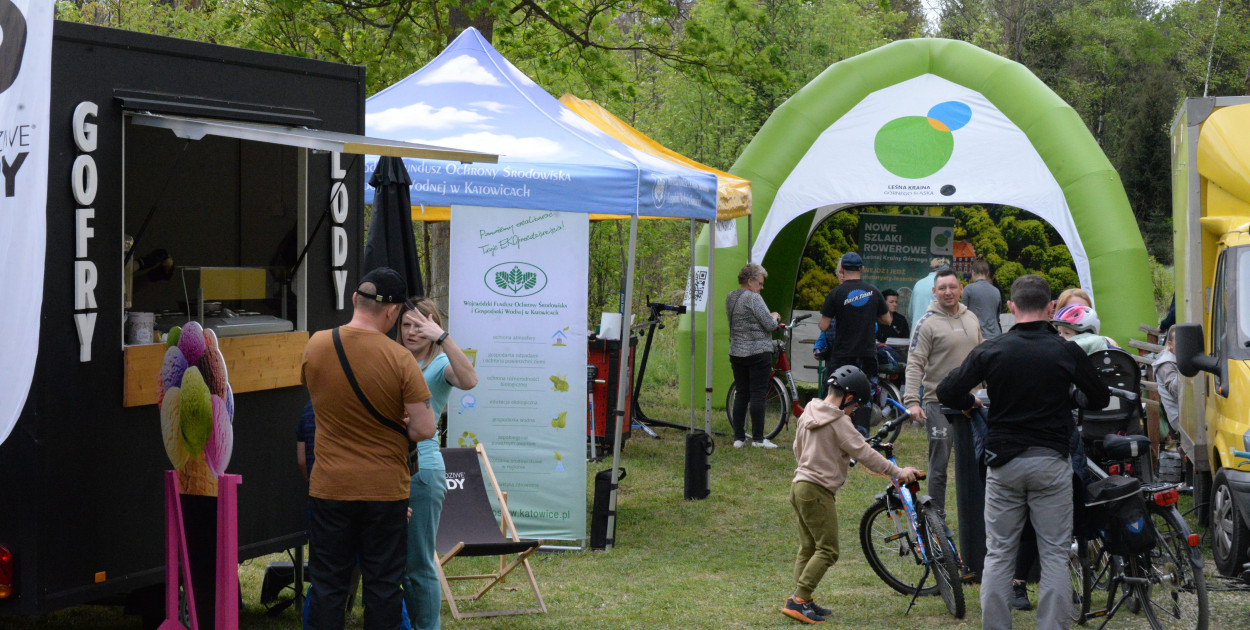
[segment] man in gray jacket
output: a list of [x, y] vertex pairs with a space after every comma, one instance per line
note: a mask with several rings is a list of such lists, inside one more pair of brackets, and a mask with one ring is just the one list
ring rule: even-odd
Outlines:
[[[937, 399], [937, 385], [953, 370], [959, 367], [968, 355], [982, 340], [980, 325], [975, 314], [959, 301], [963, 288], [955, 272], [949, 267], [936, 272], [933, 291], [934, 298], [925, 314], [915, 323], [908, 356], [903, 402], [908, 407], [914, 421], [925, 423], [928, 440], [928, 491], [938, 508], [944, 509], [951, 445], [951, 427]], [[921, 384], [924, 388], [923, 405], [920, 390]]]
[[971, 265], [972, 282], [965, 287], [961, 301], [969, 307], [978, 318], [983, 339], [989, 341], [1001, 334], [999, 315], [1002, 303], [1000, 291], [989, 282], [991, 268], [984, 259], [977, 259]]

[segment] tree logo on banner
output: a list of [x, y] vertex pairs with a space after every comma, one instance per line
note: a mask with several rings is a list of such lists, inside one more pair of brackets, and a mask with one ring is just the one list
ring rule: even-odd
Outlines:
[[8, 89], [15, 81], [20, 71], [27, 35], [27, 28], [25, 19], [19, 8], [10, 0], [0, 0], [0, 94]]
[[952, 132], [961, 128], [968, 123], [971, 117], [971, 108], [961, 101], [947, 101], [931, 107], [926, 116], [906, 116], [893, 119], [882, 126], [875, 136], [874, 149], [878, 160], [885, 169], [897, 176], [910, 179], [920, 179], [934, 174], [945, 166], [953, 153], [954, 137]]
[[547, 284], [547, 274], [537, 266], [522, 262], [505, 262], [488, 269], [483, 279], [486, 285], [492, 292], [508, 297], [523, 297], [533, 295], [542, 291]]

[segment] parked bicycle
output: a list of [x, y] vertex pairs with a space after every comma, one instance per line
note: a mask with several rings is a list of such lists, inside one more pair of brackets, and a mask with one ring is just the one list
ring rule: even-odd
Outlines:
[[[783, 431], [792, 417], [797, 418], [802, 414], [805, 402], [800, 400], [789, 357], [794, 327], [801, 322], [811, 317], [811, 313], [791, 318], [789, 324], [780, 324], [781, 339], [773, 339], [774, 362], [765, 399], [765, 438], [771, 440]], [[872, 422], [874, 426], [883, 420], [894, 417], [893, 408], [886, 405], [885, 400], [902, 396], [889, 382], [874, 383], [873, 401], [868, 405], [872, 410]], [[732, 411], [737, 394], [736, 383], [730, 386], [726, 398], [726, 415], [732, 427]], [[823, 362], [818, 372], [818, 380], [824, 382]]]
[[[803, 405], [799, 400], [797, 388], [792, 373], [788, 353], [791, 344], [794, 326], [811, 317], [811, 313], [792, 318], [788, 324], [782, 324], [778, 327], [782, 334], [782, 339], [773, 339], [774, 364], [765, 398], [765, 438], [771, 440], [782, 431], [791, 415], [797, 417], [802, 414]], [[732, 412], [737, 394], [736, 382], [729, 387], [726, 400], [726, 412], [732, 427]]]
[[[918, 480], [925, 478], [922, 473], [915, 482], [903, 485], [894, 478], [862, 515], [859, 530], [861, 547], [873, 571], [891, 588], [912, 598], [907, 609], [909, 613], [919, 595], [940, 595], [948, 611], [956, 618], [963, 618], [965, 611], [962, 564], [952, 533], [946, 524], [944, 513], [933, 505], [930, 496], [920, 495]], [[894, 399], [888, 399], [888, 403], [900, 410], [901, 414], [885, 422], [867, 442], [890, 461], [895, 462], [894, 445], [909, 417], [904, 407]], [[932, 573], [935, 584], [926, 588], [925, 582]]]
[[[1092, 457], [1086, 462], [1091, 477], [1098, 480], [1119, 476], [1134, 479], [1136, 483], [1116, 484], [1126, 489], [1123, 496], [1108, 499], [1104, 505], [1144, 505], [1145, 510], [1140, 523], [1130, 521], [1126, 526], [1141, 537], [1137, 550], [1124, 551], [1125, 545], [1112, 540], [1118, 519], [1105, 507], [1097, 517], [1099, 530], [1092, 537], [1076, 531], [1070, 561], [1075, 599], [1073, 619], [1083, 625], [1090, 619], [1103, 618], [1102, 628], [1123, 608], [1143, 614], [1151, 628], [1206, 630], [1209, 622], [1208, 592], [1203, 572], [1204, 562], [1199, 549], [1200, 537], [1191, 531], [1177, 507], [1180, 484], [1154, 482], [1150, 442], [1145, 436], [1108, 434], [1100, 439], [1085, 439]], [[1112, 387], [1112, 394], [1134, 405], [1138, 399], [1137, 392]], [[1106, 590], [1105, 606], [1091, 612], [1091, 601], [1096, 590]]]

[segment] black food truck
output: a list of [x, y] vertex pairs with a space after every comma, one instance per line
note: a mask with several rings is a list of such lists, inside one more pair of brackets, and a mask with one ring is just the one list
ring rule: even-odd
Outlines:
[[227, 472], [243, 476], [238, 495], [239, 556], [242, 560], [297, 546], [305, 541], [307, 487], [294, 463], [294, 430], [308, 395], [299, 382], [302, 351], [310, 332], [346, 322], [362, 256], [363, 154], [493, 162], [495, 157], [363, 137], [365, 69], [58, 21], [53, 38], [45, 277], [36, 368], [26, 404], [9, 438], [0, 447], [0, 546], [7, 550], [12, 592], [0, 600], [0, 616], [38, 615], [82, 603], [125, 600], [126, 594], [159, 591], [164, 579], [164, 472], [172, 467], [163, 445], [157, 387], [168, 330], [194, 320], [215, 331], [234, 397], [233, 454]]

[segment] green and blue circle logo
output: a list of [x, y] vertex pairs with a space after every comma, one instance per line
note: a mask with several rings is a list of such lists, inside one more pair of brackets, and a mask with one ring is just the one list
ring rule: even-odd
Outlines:
[[897, 176], [910, 179], [917, 179], [931, 176], [945, 166], [953, 153], [954, 143], [953, 132], [967, 124], [971, 117], [971, 108], [961, 101], [947, 101], [931, 107], [926, 116], [906, 116], [893, 119], [882, 126], [875, 136], [874, 149], [878, 160], [885, 169]]

